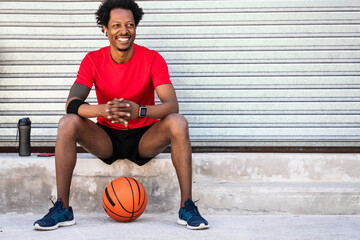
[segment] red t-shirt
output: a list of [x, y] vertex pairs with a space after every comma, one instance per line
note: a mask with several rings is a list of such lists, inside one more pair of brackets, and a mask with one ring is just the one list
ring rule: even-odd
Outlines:
[[[164, 84], [171, 84], [170, 78], [167, 65], [163, 57], [157, 52], [138, 45], [134, 44], [134, 53], [129, 61], [123, 64], [119, 64], [113, 61], [110, 52], [110, 46], [102, 48], [96, 51], [90, 52], [87, 54], [81, 63], [75, 83], [83, 84], [91, 89], [94, 83], [98, 104], [104, 104], [116, 98], [123, 98], [142, 105], [155, 105], [155, 96], [154, 91], [157, 86]], [[124, 130], [143, 127], [154, 123], [159, 120], [148, 118], [139, 118], [129, 121], [128, 128], [118, 123], [113, 124], [105, 117], [98, 117], [97, 121], [101, 124], [115, 129]]]

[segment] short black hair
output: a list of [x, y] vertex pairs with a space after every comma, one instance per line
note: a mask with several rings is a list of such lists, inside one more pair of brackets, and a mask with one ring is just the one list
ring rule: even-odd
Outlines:
[[135, 25], [137, 26], [142, 18], [142, 17], [144, 13], [143, 11], [134, 0], [104, 0], [99, 7], [95, 14], [96, 16], [96, 20], [98, 25], [102, 30], [103, 31], [102, 27], [103, 25], [107, 27], [108, 27], [108, 23], [110, 18], [110, 13], [112, 9], [114, 9], [118, 8], [131, 10], [132, 13], [134, 17]]

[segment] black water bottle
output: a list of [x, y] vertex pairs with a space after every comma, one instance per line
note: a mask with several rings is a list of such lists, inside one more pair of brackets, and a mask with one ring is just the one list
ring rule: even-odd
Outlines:
[[18, 123], [19, 139], [19, 155], [22, 156], [30, 156], [31, 154], [30, 136], [31, 128], [31, 122], [29, 118], [22, 118], [24, 119], [20, 119]]

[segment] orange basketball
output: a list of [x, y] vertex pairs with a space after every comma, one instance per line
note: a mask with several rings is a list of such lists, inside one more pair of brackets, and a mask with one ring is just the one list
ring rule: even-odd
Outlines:
[[134, 220], [138, 218], [144, 211], [146, 207], [147, 203], [147, 194], [145, 189], [140, 182], [133, 178], [129, 177], [120, 177], [110, 182], [105, 189], [103, 193], [102, 199], [102, 203], [105, 210], [108, 215], [112, 218], [117, 221], [124, 222], [129, 222]]

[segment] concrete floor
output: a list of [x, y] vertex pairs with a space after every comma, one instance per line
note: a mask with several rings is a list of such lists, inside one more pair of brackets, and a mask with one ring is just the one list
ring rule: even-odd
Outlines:
[[75, 218], [77, 222], [75, 226], [65, 227], [60, 228], [54, 231], [43, 232], [32, 230], [32, 223], [43, 216], [38, 214], [4, 214], [0, 215], [0, 240], [34, 239], [38, 240], [47, 239], [55, 240], [110, 239], [154, 239], [158, 240], [167, 239], [177, 239], [181, 240], [188, 239], [219, 239], [223, 240], [232, 239], [251, 240], [255, 239], [268, 240], [272, 239], [277, 240], [287, 240], [298, 239], [305, 240], [309, 239], [318, 240], [360, 240], [360, 215], [242, 215], [205, 215], [211, 226], [208, 230], [194, 231], [181, 226], [176, 223], [177, 218], [175, 214], [150, 214], [144, 213], [140, 218], [133, 222], [129, 223], [119, 223], [112, 220], [105, 214], [75, 214]]

